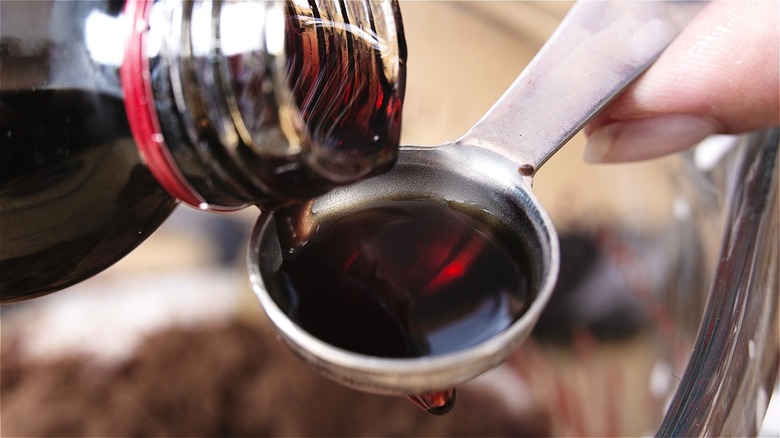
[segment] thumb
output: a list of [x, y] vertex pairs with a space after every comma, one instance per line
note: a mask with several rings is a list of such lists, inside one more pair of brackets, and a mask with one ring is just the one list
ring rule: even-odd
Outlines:
[[585, 159], [592, 162], [616, 162], [640, 160], [659, 156], [689, 147], [714, 133], [739, 133], [780, 125], [780, 54], [778, 44], [780, 37], [780, 2], [774, 0], [752, 1], [725, 1], [712, 2], [701, 12], [648, 70], [589, 123], [585, 130], [588, 137]]

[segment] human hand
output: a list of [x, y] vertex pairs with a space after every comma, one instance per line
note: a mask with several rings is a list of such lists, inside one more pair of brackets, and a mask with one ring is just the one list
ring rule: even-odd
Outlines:
[[588, 140], [584, 158], [591, 162], [613, 162], [636, 161], [660, 156], [690, 147], [714, 133], [735, 134], [780, 125], [780, 63], [780, 0], [743, 1], [725, 0], [709, 3], [648, 70], [589, 123], [585, 130]]

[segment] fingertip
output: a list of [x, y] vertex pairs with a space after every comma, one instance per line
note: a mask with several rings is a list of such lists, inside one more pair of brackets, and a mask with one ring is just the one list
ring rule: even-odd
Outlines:
[[608, 159], [610, 150], [614, 141], [614, 136], [613, 132], [616, 128], [619, 129], [619, 126], [605, 126], [586, 133], [587, 141], [583, 157], [586, 162], [593, 163], [599, 163], [606, 162]]
[[712, 118], [682, 114], [674, 114], [614, 123], [598, 128], [589, 135], [584, 154], [585, 161], [592, 163], [613, 163], [639, 161], [659, 157], [688, 148], [720, 130], [718, 124]]
[[780, 123], [780, 52], [778, 46], [780, 39], [780, 2], [772, 1], [716, 2], [709, 4], [683, 31], [648, 70], [592, 120], [586, 131], [592, 133], [609, 124], [672, 114], [702, 114], [716, 121], [721, 133], [740, 133], [767, 128]]

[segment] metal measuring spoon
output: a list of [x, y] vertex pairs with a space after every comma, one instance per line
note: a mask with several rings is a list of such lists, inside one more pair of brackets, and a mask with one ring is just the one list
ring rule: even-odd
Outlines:
[[[623, 2], [584, 1], [575, 5], [545, 46], [488, 113], [459, 140], [434, 147], [403, 146], [396, 167], [384, 175], [332, 191], [304, 205], [264, 211], [254, 231], [249, 250], [249, 269], [253, 287], [264, 309], [283, 340], [310, 365], [332, 379], [352, 387], [370, 392], [402, 395], [447, 390], [500, 364], [530, 333], [552, 291], [559, 270], [558, 240], [550, 219], [531, 191], [532, 177], [542, 164], [575, 134], [599, 110], [638, 76], [663, 50], [702, 7], [703, 2]], [[527, 247], [536, 291], [528, 309], [506, 329], [479, 344], [457, 351], [417, 358], [387, 358], [360, 354], [330, 345], [305, 331], [291, 319], [292, 306], [278, 279], [279, 268], [291, 246], [304, 246], [322, 221], [336, 217], [346, 217], [381, 199], [435, 199], [467, 205], [488, 213], [504, 232]]]

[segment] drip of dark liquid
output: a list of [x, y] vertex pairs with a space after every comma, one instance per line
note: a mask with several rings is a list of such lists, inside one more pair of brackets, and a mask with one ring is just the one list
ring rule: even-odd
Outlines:
[[508, 248], [489, 225], [443, 203], [425, 200], [389, 201], [321, 224], [307, 243], [285, 257], [276, 279], [277, 301], [281, 301], [289, 317], [309, 333], [332, 345], [361, 354], [391, 358], [409, 358], [439, 355], [461, 350], [478, 344], [505, 330], [525, 312], [531, 300], [532, 291], [527, 259], [522, 248]]
[[407, 397], [410, 401], [424, 410], [435, 415], [443, 415], [451, 411], [454, 406], [456, 399], [456, 390], [453, 388], [445, 391], [437, 391], [420, 394], [408, 395]]

